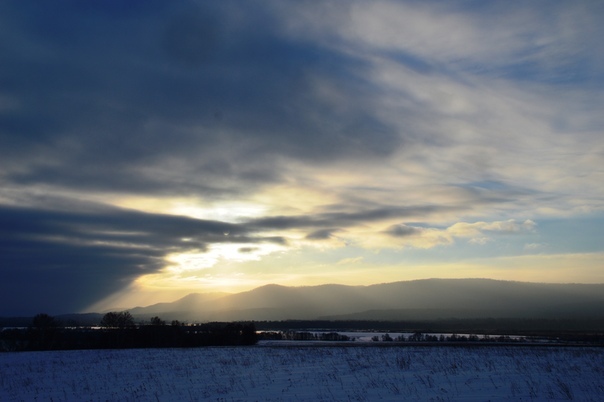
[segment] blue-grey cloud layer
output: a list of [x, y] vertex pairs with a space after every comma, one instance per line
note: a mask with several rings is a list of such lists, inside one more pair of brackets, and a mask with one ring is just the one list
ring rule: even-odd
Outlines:
[[[72, 191], [228, 197], [280, 180], [276, 155], [320, 164], [343, 158], [378, 158], [386, 156], [402, 143], [389, 126], [370, 112], [371, 91], [356, 74], [364, 65], [342, 54], [327, 51], [319, 45], [283, 38], [277, 30], [277, 18], [258, 4], [245, 2], [89, 2], [67, 1], [58, 3], [40, 2], [6, 2], [0, 6], [2, 38], [0, 56], [2, 97], [9, 106], [0, 111], [0, 182], [22, 192], [42, 186]], [[33, 311], [42, 296], [49, 311], [73, 310], [125, 285], [139, 275], [160, 269], [164, 255], [184, 247], [177, 239], [190, 236], [189, 225], [205, 225], [192, 220], [119, 213], [66, 212], [61, 209], [40, 210], [39, 204], [30, 209], [2, 208], [2, 300], [12, 300], [1, 313]], [[317, 79], [334, 81], [350, 102], [336, 107], [315, 92], [312, 82]], [[214, 236], [206, 233], [199, 246], [202, 250], [208, 242], [224, 241], [223, 228], [231, 232], [229, 239], [245, 242], [230, 225], [218, 223]], [[37, 297], [24, 298], [25, 289]], [[134, 230], [135, 235], [114, 234]], [[257, 225], [267, 227], [268, 222], [257, 221]], [[187, 242], [186, 250], [196, 246]]]
[[[364, 67], [345, 55], [326, 51], [317, 45], [281, 38], [275, 30], [276, 22], [258, 6], [241, 2], [159, 4], [124, 7], [83, 6], [77, 2], [24, 4], [4, 4], [3, 20], [7, 21], [12, 39], [5, 41], [1, 57], [3, 93], [20, 107], [1, 119], [2, 157], [5, 161], [4, 178], [18, 184], [48, 183], [59, 186], [130, 192], [185, 191], [236, 191], [241, 182], [251, 186], [277, 180], [279, 174], [270, 157], [277, 154], [303, 160], [322, 162], [343, 157], [384, 157], [399, 145], [400, 141], [391, 128], [371, 113], [366, 104], [371, 97], [371, 90], [363, 87], [354, 71]], [[315, 92], [311, 82], [318, 78], [335, 81], [351, 101], [338, 110]], [[186, 175], [180, 180], [157, 177], [143, 169], [149, 166], [160, 165], [172, 159], [187, 160], [186, 170], [173, 173]], [[24, 158], [29, 162], [22, 168]]]
[[[203, 199], [230, 200], [272, 184], [286, 182], [287, 169], [295, 164], [320, 168], [344, 163], [353, 166], [362, 162], [369, 169], [387, 164], [394, 155], [422, 164], [428, 158], [445, 161], [450, 149], [465, 144], [440, 126], [457, 118], [435, 107], [428, 88], [414, 93], [412, 83], [402, 89], [376, 83], [376, 71], [386, 63], [397, 64], [411, 77], [429, 82], [443, 78], [470, 91], [478, 85], [463, 74], [564, 88], [601, 88], [603, 81], [597, 31], [588, 46], [597, 51], [595, 56], [584, 50], [569, 51], [571, 41], [554, 46], [534, 28], [520, 29], [526, 40], [516, 47], [502, 49], [502, 57], [495, 57], [483, 43], [468, 43], [468, 49], [477, 49], [477, 58], [469, 57], [467, 51], [433, 48], [421, 26], [404, 41], [377, 40], [361, 27], [354, 31], [355, 13], [363, 3], [251, 2], [226, 0], [213, 2], [113, 1], [8, 1], [0, 4], [0, 296], [0, 314], [35, 313], [42, 307], [53, 313], [77, 310], [127, 285], [141, 275], [161, 270], [169, 253], [207, 249], [211, 244], [229, 242], [251, 245], [239, 249], [244, 253], [254, 252], [254, 245], [263, 242], [287, 244], [287, 239], [274, 232], [299, 229], [311, 241], [326, 241], [354, 226], [392, 220], [401, 222], [380, 232], [396, 240], [415, 236], [422, 230], [404, 223], [447, 213], [469, 214], [476, 206], [521, 204], [526, 199], [548, 201], [557, 195], [547, 194], [475, 170], [494, 161], [474, 150], [455, 158], [477, 181], [467, 180], [455, 169], [443, 168], [447, 176], [442, 184], [465, 202], [448, 203], [435, 199], [401, 203], [362, 196], [368, 188], [349, 186], [336, 203], [317, 209], [316, 213], [246, 218], [237, 223], [169, 216], [115, 208], [85, 201], [87, 194], [142, 196], [193, 196]], [[433, 6], [438, 22], [448, 23], [446, 16], [464, 17], [485, 29], [484, 21], [504, 21], [491, 32], [501, 32], [519, 16], [546, 11], [537, 24], [559, 17], [566, 6], [558, 2], [550, 9], [550, 2], [515, 10], [490, 2], [453, 2], [445, 4], [413, 2], [398, 3], [424, 11]], [[583, 120], [545, 120], [561, 132], [584, 132], [590, 142], [599, 122], [592, 112]], [[581, 5], [598, 16], [604, 13], [596, 1]], [[495, 154], [506, 141], [500, 138], [491, 149]], [[475, 117], [480, 124], [500, 115]], [[46, 190], [63, 198], [44, 198]], [[581, 31], [579, 42], [590, 36]], [[379, 189], [380, 176], [371, 184]], [[593, 101], [584, 107], [598, 109]]]

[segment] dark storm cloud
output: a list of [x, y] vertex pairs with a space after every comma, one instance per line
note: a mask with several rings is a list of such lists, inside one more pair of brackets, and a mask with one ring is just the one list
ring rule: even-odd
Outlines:
[[404, 224], [394, 225], [389, 228], [384, 232], [394, 237], [406, 237], [416, 235], [421, 233], [422, 229], [405, 225]]
[[0, 207], [0, 287], [1, 303], [0, 314], [32, 314], [42, 307], [48, 312], [57, 313], [75, 311], [127, 286], [140, 275], [156, 272], [166, 265], [164, 258], [169, 252], [202, 251], [211, 243], [259, 243], [266, 242], [284, 244], [284, 238], [255, 236], [246, 229], [237, 225], [215, 221], [200, 220], [184, 217], [144, 213], [100, 206], [91, 206], [86, 210], [58, 210], [11, 207]]
[[333, 233], [339, 230], [337, 229], [322, 229], [309, 233], [306, 237], [306, 239], [313, 240], [326, 240], [332, 237]]
[[[364, 65], [344, 54], [282, 36], [276, 16], [254, 3], [225, 1], [208, 3], [138, 3], [128, 7], [102, 3], [86, 6], [76, 2], [37, 2], [35, 6], [20, 2], [4, 3], [0, 19], [5, 39], [2, 44], [0, 81], [3, 94], [20, 106], [9, 115], [0, 116], [0, 155], [5, 162], [3, 174], [12, 182], [29, 185], [42, 183], [75, 189], [91, 189], [143, 193], [167, 191], [229, 194], [279, 179], [276, 156], [320, 162], [352, 157], [384, 157], [400, 144], [396, 133], [371, 111], [372, 92], [357, 75]], [[321, 94], [321, 83], [332, 85], [347, 102], [336, 102]]]
[[[364, 209], [352, 212], [335, 212], [319, 213], [311, 215], [265, 217], [248, 221], [244, 226], [257, 229], [255, 230], [268, 229], [298, 229], [319, 228], [334, 230], [330, 228], [338, 227], [342, 228], [362, 224], [365, 222], [373, 222], [395, 218], [424, 217], [441, 212], [450, 212], [462, 209], [457, 207], [425, 205], [409, 206], [410, 207], [390, 206]], [[345, 205], [340, 207], [344, 209]]]

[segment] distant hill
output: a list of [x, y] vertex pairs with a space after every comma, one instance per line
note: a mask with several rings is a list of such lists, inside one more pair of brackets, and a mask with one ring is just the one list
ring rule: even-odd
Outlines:
[[187, 314], [188, 312], [201, 311], [208, 308], [206, 307], [216, 300], [231, 295], [228, 293], [218, 293], [192, 293], [174, 302], [166, 303], [159, 303], [145, 307], [136, 307], [129, 310], [131, 314], [141, 317], [147, 317], [155, 316], [162, 313], [180, 313]]
[[567, 319], [604, 318], [604, 284], [550, 284], [504, 281], [485, 279], [428, 279], [362, 286], [326, 285], [298, 287], [267, 285], [245, 292], [234, 294], [191, 294], [171, 303], [161, 303], [146, 307], [139, 307], [129, 310], [136, 317], [147, 318], [156, 314], [166, 320], [176, 319], [185, 321], [282, 320], [292, 319], [303, 320], [325, 319], [338, 320], [407, 320], [465, 318], [526, 318]]

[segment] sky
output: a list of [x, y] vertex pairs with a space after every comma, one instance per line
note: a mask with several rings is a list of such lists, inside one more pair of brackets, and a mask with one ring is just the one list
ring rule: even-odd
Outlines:
[[604, 283], [604, 1], [343, 1], [152, 1], [8, 1], [0, 2], [0, 315], [53, 314], [126, 308], [174, 300], [192, 292], [238, 292], [273, 283], [295, 287], [331, 283], [361, 285], [427, 278], [478, 278], [555, 283]]

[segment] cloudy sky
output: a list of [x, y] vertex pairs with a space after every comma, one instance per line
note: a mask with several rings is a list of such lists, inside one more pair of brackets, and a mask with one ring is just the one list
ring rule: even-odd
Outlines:
[[522, 281], [604, 283], [604, 3], [600, 1], [214, 1], [13, 1], [0, 2], [0, 315], [93, 311], [171, 301], [190, 292], [238, 292], [270, 283], [297, 285], [336, 283], [356, 285], [435, 277], [450, 278], [479, 277]]

